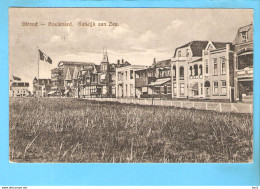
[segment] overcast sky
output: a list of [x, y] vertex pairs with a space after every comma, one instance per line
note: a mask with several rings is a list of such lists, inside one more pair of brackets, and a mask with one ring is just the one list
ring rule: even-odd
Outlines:
[[[57, 66], [59, 61], [73, 61], [92, 62], [98, 64], [102, 61], [103, 46], [106, 46], [108, 50], [109, 61], [114, 63], [118, 59], [122, 59], [126, 60], [132, 64], [147, 65], [151, 65], [154, 57], [157, 60], [169, 59], [173, 56], [175, 48], [188, 42], [194, 40], [209, 40], [223, 42], [233, 42], [237, 31], [239, 27], [250, 24], [253, 20], [253, 11], [249, 9], [175, 9], [168, 8], [166, 9], [157, 8], [145, 9], [134, 8], [130, 9], [120, 8], [114, 9], [106, 8], [9, 8], [9, 73], [22, 78], [23, 80], [31, 83], [33, 78], [37, 75], [37, 61], [38, 55], [37, 46], [46, 54], [52, 58], [53, 64], [51, 65], [44, 62], [40, 62], [40, 78], [51, 78], [51, 69]], [[80, 22], [116, 22], [120, 26], [110, 27], [79, 27], [76, 25]], [[72, 22], [74, 27], [47, 27], [48, 22]], [[45, 23], [45, 26], [31, 27], [23, 27], [21, 22], [32, 22]]]

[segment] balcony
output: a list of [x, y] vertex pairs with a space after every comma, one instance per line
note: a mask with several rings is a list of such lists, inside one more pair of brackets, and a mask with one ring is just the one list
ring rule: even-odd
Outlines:
[[237, 70], [236, 73], [237, 78], [253, 78], [253, 68], [252, 67], [248, 67], [240, 70]]
[[154, 77], [145, 77], [141, 78], [136, 78], [135, 81], [135, 87], [142, 87], [146, 86], [152, 82], [154, 82], [156, 78]]

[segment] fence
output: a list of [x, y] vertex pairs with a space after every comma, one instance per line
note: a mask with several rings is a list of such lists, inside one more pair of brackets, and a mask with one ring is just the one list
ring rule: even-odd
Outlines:
[[125, 103], [128, 104], [133, 103], [131, 104], [148, 105], [169, 106], [175, 107], [192, 109], [209, 110], [222, 112], [226, 112], [247, 113], [253, 113], [253, 104], [239, 103], [226, 103], [210, 102], [206, 102], [186, 101], [175, 101], [171, 100], [149, 99], [139, 99], [141, 98], [136, 99], [132, 98], [133, 99], [121, 98], [86, 98], [86, 99], [98, 101], [115, 102]]

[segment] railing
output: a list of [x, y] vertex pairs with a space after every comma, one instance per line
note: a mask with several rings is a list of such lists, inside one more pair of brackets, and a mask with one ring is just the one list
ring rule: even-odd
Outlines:
[[188, 101], [170, 100], [156, 99], [136, 98], [86, 98], [86, 99], [98, 101], [112, 102], [116, 102], [129, 104], [150, 105], [163, 106], [174, 107], [190, 109], [199, 110], [208, 110], [222, 112], [246, 113], [253, 113], [253, 104], [239, 103], [228, 103], [208, 102], [204, 102]]

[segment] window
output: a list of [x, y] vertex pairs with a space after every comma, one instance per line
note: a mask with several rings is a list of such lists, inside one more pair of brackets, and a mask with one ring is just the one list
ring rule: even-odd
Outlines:
[[148, 77], [152, 77], [152, 71], [149, 71], [147, 74]]
[[198, 76], [198, 65], [194, 65], [194, 75], [197, 76]]
[[180, 73], [180, 80], [184, 80], [184, 67], [180, 67], [180, 71], [179, 69]]
[[125, 71], [125, 79], [127, 80], [128, 79], [127, 76], [127, 71]]
[[133, 79], [133, 70], [130, 70], [130, 79]]
[[206, 70], [205, 69], [207, 75], [208, 73], [208, 60], [206, 58], [205, 62]]
[[213, 60], [214, 67], [213, 74], [216, 75], [218, 74], [217, 59], [215, 57]]
[[160, 94], [160, 87], [155, 87], [155, 94]]
[[190, 53], [189, 54], [189, 49], [186, 49], [186, 57], [189, 57]]
[[200, 94], [203, 95], [203, 83], [201, 83], [200, 86]]
[[248, 35], [247, 31], [243, 31], [245, 32], [241, 32], [242, 42], [244, 42], [248, 40]]
[[172, 90], [171, 92], [171, 86], [168, 85], [167, 88], [167, 94], [171, 94]]
[[173, 66], [173, 78], [176, 78], [176, 66]]
[[184, 96], [185, 92], [184, 88], [184, 84], [182, 84], [184, 83], [180, 84], [180, 95], [183, 96]]
[[225, 57], [221, 57], [221, 71], [222, 75], [225, 75], [226, 73], [226, 62]]
[[178, 53], [178, 57], [181, 57], [181, 50], [179, 50]]
[[207, 87], [206, 90], [206, 95], [209, 95], [209, 87]]
[[175, 83], [173, 83], [173, 95], [176, 96], [177, 96], [177, 84]]
[[189, 69], [190, 71], [190, 76], [192, 76], [192, 67], [191, 65]]
[[203, 75], [203, 71], [202, 66], [201, 64], [199, 67], [199, 75]]
[[134, 89], [133, 84], [130, 84], [130, 95], [132, 96], [134, 93]]
[[226, 95], [227, 93], [226, 85], [226, 81], [222, 81], [222, 85], [221, 92], [222, 95]]
[[218, 94], [218, 82], [214, 82], [214, 86], [213, 84], [214, 88], [213, 86], [213, 92], [214, 94]]

